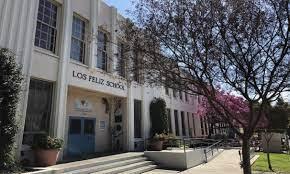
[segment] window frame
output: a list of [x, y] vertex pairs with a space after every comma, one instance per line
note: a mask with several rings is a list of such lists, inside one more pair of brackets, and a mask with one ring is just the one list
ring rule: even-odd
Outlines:
[[[108, 62], [108, 57], [110, 50], [110, 46], [109, 42], [110, 38], [110, 33], [100, 28], [99, 28], [97, 32], [98, 32], [97, 37], [97, 53], [95, 65], [95, 68], [99, 69], [103, 71], [108, 72], [108, 66], [109, 66], [108, 64], [109, 60]], [[105, 65], [104, 68], [105, 66], [104, 70], [102, 66], [102, 68], [98, 67], [99, 51], [99, 50], [103, 53], [101, 54], [105, 53]], [[99, 47], [99, 36], [100, 32], [104, 34], [105, 38], [104, 47], [105, 49], [100, 50]]]
[[[117, 74], [121, 77], [126, 78], [126, 65], [125, 54], [124, 50], [125, 46], [124, 42], [119, 39], [118, 38], [117, 48], [118, 52], [117, 65], [120, 67], [118, 68], [117, 66]], [[120, 47], [122, 51], [121, 52], [120, 54], [120, 49], [119, 49]], [[120, 64], [121, 61], [121, 66], [119, 66]]]
[[46, 0], [44, 1], [48, 1], [52, 4], [56, 6], [56, 26], [54, 27], [49, 26], [47, 23], [41, 22], [39, 22], [45, 24], [43, 25], [48, 25], [48, 27], [55, 28], [56, 34], [55, 38], [55, 42], [54, 51], [52, 51], [48, 49], [40, 47], [35, 44], [36, 40], [37, 24], [39, 21], [38, 17], [39, 9], [39, 5], [38, 3], [36, 18], [35, 32], [33, 46], [36, 48], [41, 50], [42, 51], [52, 53], [54, 55], [58, 55], [59, 53], [60, 48], [59, 47], [59, 41], [62, 33], [61, 27], [61, 23], [62, 11], [61, 4], [54, 0]]
[[[90, 45], [86, 43], [86, 39], [88, 31], [89, 24], [89, 20], [88, 20], [80, 15], [76, 13], [73, 13], [72, 24], [71, 42], [70, 47], [70, 60], [80, 63], [85, 64], [87, 63], [88, 51], [88, 45]], [[72, 41], [73, 39], [78, 40], [76, 41], [82, 42], [84, 50], [83, 53], [84, 54], [82, 60], [83, 61], [79, 61], [73, 58], [72, 57], [71, 51], [72, 47], [72, 43], [73, 43]], [[83, 42], [82, 40], [78, 38], [73, 36], [73, 30], [74, 18], [78, 18], [80, 20], [84, 22], [84, 27], [85, 29], [84, 34], [84, 38]]]

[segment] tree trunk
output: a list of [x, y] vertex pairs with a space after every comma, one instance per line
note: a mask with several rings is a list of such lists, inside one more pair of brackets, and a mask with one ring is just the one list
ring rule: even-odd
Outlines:
[[265, 133], [266, 135], [265, 134], [266, 140], [266, 146], [267, 150], [266, 148], [267, 158], [268, 166], [269, 170], [273, 171], [270, 159], [269, 145], [271, 138], [271, 136], [269, 139], [268, 134], [269, 133]]
[[250, 151], [249, 138], [243, 138], [242, 147], [242, 159], [243, 173], [245, 174], [249, 174], [253, 173], [251, 171], [250, 156]]

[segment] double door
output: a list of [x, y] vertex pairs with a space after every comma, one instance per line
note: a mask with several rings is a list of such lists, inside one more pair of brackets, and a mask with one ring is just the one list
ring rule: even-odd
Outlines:
[[95, 152], [95, 129], [96, 121], [94, 118], [78, 117], [70, 117], [69, 120], [69, 124], [68, 145], [68, 155], [71, 156], [80, 156], [93, 153]]

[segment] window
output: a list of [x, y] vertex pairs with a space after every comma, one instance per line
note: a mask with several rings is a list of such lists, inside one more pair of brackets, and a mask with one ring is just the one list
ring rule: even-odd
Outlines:
[[174, 110], [175, 126], [175, 130], [176, 136], [179, 136], [180, 135], [179, 128], [178, 115], [178, 111], [176, 110]]
[[169, 88], [165, 86], [165, 91], [166, 95], [169, 95]]
[[97, 46], [98, 44], [97, 56], [96, 67], [101, 69], [105, 71], [107, 71], [107, 51], [108, 47], [107, 42], [108, 44], [108, 38], [106, 34], [107, 33], [105, 33], [101, 31], [99, 31], [98, 34], [98, 42]]
[[133, 80], [139, 83], [140, 83], [140, 64], [139, 60], [138, 53], [137, 51], [134, 51], [133, 64]]
[[188, 95], [185, 91], [185, 101], [188, 102]]
[[196, 136], [195, 123], [194, 113], [193, 115], [192, 113], [193, 126], [193, 130], [194, 136]]
[[189, 136], [192, 137], [192, 131], [190, 127], [190, 123], [189, 112], [187, 112], [187, 122], [188, 128]]
[[119, 42], [118, 45], [118, 58], [117, 69], [118, 75], [123, 76], [121, 77], [125, 77], [125, 64], [124, 49], [124, 44]]
[[141, 135], [141, 101], [139, 100], [134, 100], [134, 136], [135, 138], [139, 138], [143, 137]]
[[57, 28], [57, 7], [55, 4], [48, 0], [40, 0], [39, 3], [38, 13], [37, 18], [37, 22], [35, 38], [35, 46], [48, 50], [54, 53], [55, 53], [56, 44]]
[[174, 88], [173, 90], [173, 97], [176, 98], [177, 96], [177, 92]]
[[201, 117], [200, 117], [200, 120], [201, 132], [203, 136], [204, 134], [203, 122], [203, 118]]
[[167, 108], [167, 115], [168, 123], [169, 133], [172, 133], [171, 118], [171, 112], [170, 108]]
[[39, 134], [44, 134], [48, 133], [49, 128], [50, 124], [51, 110], [52, 100], [53, 84], [48, 82], [32, 79], [31, 78], [30, 82], [27, 107], [24, 134], [23, 140], [23, 144], [32, 144], [34, 135]]
[[81, 119], [70, 119], [70, 124], [69, 133], [72, 134], [81, 134]]
[[184, 111], [181, 111], [181, 116], [182, 130], [182, 135], [185, 136], [186, 134], [185, 126], [185, 122]]
[[205, 117], [204, 121], [205, 133], [206, 134], [208, 134], [208, 128], [207, 119]]
[[71, 46], [71, 50], [70, 55], [71, 59], [75, 60], [82, 63], [85, 63], [85, 61], [86, 46], [85, 42], [86, 26], [86, 22], [80, 18], [75, 16], [73, 16], [72, 33]]
[[183, 95], [182, 91], [179, 91], [180, 96], [179, 94], [180, 100], [183, 100]]

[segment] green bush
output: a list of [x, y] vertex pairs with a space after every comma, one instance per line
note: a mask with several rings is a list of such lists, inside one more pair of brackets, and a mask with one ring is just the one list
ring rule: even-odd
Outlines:
[[32, 147], [34, 149], [61, 149], [63, 146], [63, 140], [58, 138], [54, 138], [49, 136], [43, 135], [39, 135], [41, 136], [36, 137]]
[[15, 136], [17, 132], [16, 115], [17, 105], [19, 97], [19, 94], [21, 90], [21, 85], [22, 79], [21, 70], [15, 60], [15, 55], [10, 51], [8, 49], [0, 48], [0, 138], [1, 136], [0, 143], [0, 170], [9, 170], [15, 166], [15, 155], [13, 154], [14, 146], [14, 142]]
[[168, 121], [166, 111], [166, 103], [163, 99], [159, 98], [155, 98], [150, 104], [150, 109], [151, 127], [151, 134], [152, 136], [156, 134], [168, 133]]

